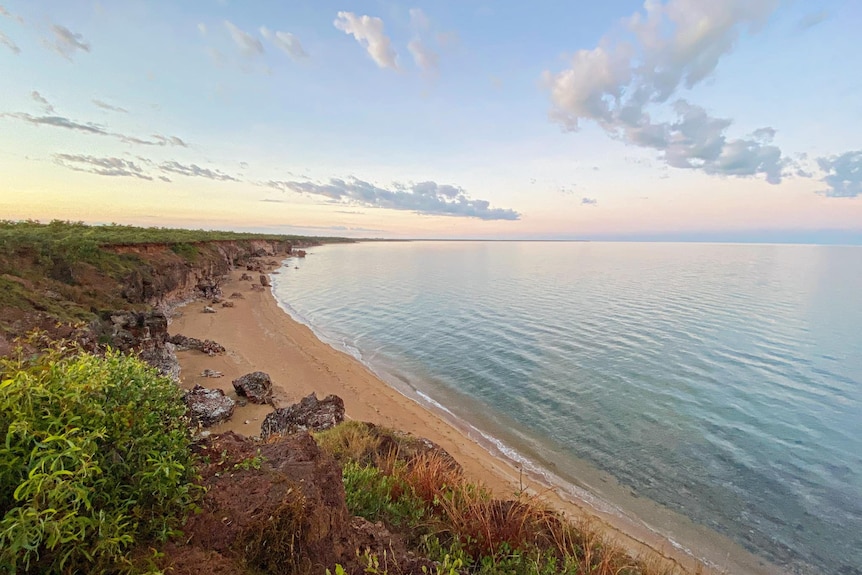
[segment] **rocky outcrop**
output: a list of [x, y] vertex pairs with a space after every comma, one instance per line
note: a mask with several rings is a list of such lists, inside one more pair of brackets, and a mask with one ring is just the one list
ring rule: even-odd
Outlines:
[[272, 382], [270, 377], [266, 372], [257, 371], [242, 376], [231, 382], [237, 394], [242, 397], [246, 397], [250, 402], [260, 404], [267, 404], [272, 403]]
[[179, 334], [168, 337], [168, 341], [175, 346], [177, 350], [183, 351], [188, 350], [196, 350], [211, 356], [225, 353], [225, 347], [216, 342], [208, 339], [201, 340], [197, 338], [189, 337]]
[[226, 396], [222, 390], [205, 388], [196, 384], [193, 389], [187, 392], [183, 398], [188, 408], [192, 421], [204, 427], [208, 427], [225, 421], [233, 415], [235, 403], [232, 399]]
[[262, 286], [267, 287], [271, 286], [268, 278], [265, 274], [260, 274], [259, 278], [261, 287]]
[[162, 374], [178, 381], [180, 370], [174, 347], [169, 341], [167, 328], [168, 320], [164, 313], [157, 311], [140, 312], [128, 311], [111, 311], [104, 313], [90, 324], [89, 329], [96, 341], [126, 353], [136, 353], [145, 361], [157, 369]]
[[265, 439], [276, 434], [290, 434], [305, 431], [318, 431], [331, 428], [344, 420], [345, 410], [343, 400], [338, 396], [330, 395], [321, 400], [317, 399], [316, 394], [312, 393], [297, 403], [287, 407], [277, 409], [266, 416], [261, 427], [261, 437]]

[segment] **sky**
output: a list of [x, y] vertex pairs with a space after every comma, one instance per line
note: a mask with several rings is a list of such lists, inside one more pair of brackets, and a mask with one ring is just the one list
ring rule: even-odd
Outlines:
[[0, 218], [78, 221], [360, 237], [729, 241], [862, 244], [862, 3], [852, 0], [759, 0], [535, 1], [481, 0], [257, 1], [221, 0], [153, 1], [0, 0]]

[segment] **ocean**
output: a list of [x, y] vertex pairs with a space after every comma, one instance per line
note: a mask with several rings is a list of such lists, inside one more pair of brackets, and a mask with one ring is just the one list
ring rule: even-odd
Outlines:
[[685, 541], [683, 518], [726, 536], [771, 563], [800, 574], [854, 575], [862, 573], [862, 248], [831, 246], [568, 242], [371, 242], [317, 247], [303, 260], [290, 260], [274, 278], [274, 293], [284, 308], [329, 343], [354, 355], [402, 392], [468, 425], [486, 444], [535, 472], [584, 488], [621, 513], [636, 513], [637, 502], [648, 501], [669, 512], [651, 515], [643, 521], [677, 541]]

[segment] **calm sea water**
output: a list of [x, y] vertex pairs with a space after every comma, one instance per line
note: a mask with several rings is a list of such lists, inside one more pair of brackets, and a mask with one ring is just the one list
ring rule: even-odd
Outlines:
[[564, 476], [580, 460], [611, 476], [628, 490], [728, 536], [762, 557], [795, 573], [862, 574], [862, 247], [619, 243], [413, 242], [324, 246], [274, 276], [276, 295], [289, 310], [330, 342], [350, 350], [378, 372], [436, 402], [533, 461], [544, 462]]

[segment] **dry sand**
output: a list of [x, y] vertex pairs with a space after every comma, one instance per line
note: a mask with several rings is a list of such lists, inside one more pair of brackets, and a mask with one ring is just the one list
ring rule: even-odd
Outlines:
[[[572, 517], [592, 517], [603, 525], [607, 534], [636, 553], [652, 550], [682, 565], [689, 571], [696, 572], [698, 564], [692, 556], [646, 527], [641, 521], [603, 512], [569, 494], [562, 495], [529, 477], [523, 477], [514, 463], [494, 456], [484, 447], [466, 437], [463, 432], [430, 410], [393, 389], [357, 360], [319, 340], [309, 328], [295, 321], [279, 307], [270, 290], [253, 291], [250, 282], [238, 280], [242, 272], [236, 270], [222, 287], [225, 296], [238, 291], [244, 299], [234, 299], [235, 308], [223, 308], [215, 304], [216, 314], [202, 313], [204, 302], [193, 302], [183, 307], [170, 326], [170, 333], [215, 340], [228, 350], [225, 355], [211, 357], [196, 351], [178, 352], [184, 388], [197, 384], [222, 389], [236, 400], [231, 383], [233, 379], [253, 371], [266, 371], [273, 379], [276, 406], [286, 406], [313, 392], [320, 397], [333, 393], [343, 398], [348, 417], [406, 431], [439, 444], [457, 459], [470, 477], [481, 482], [503, 497], [512, 496], [524, 484], [531, 492], [541, 492], [549, 504]], [[774, 575], [782, 572], [723, 537], [693, 524], [685, 527], [681, 540], [716, 567], [703, 572]], [[211, 429], [215, 433], [232, 430], [247, 436], [259, 435], [262, 420], [271, 407], [250, 404], [237, 408], [231, 421]], [[642, 518], [666, 512], [645, 502], [648, 508], [636, 510]], [[205, 368], [223, 372], [223, 378], [206, 378], [199, 375]]]

